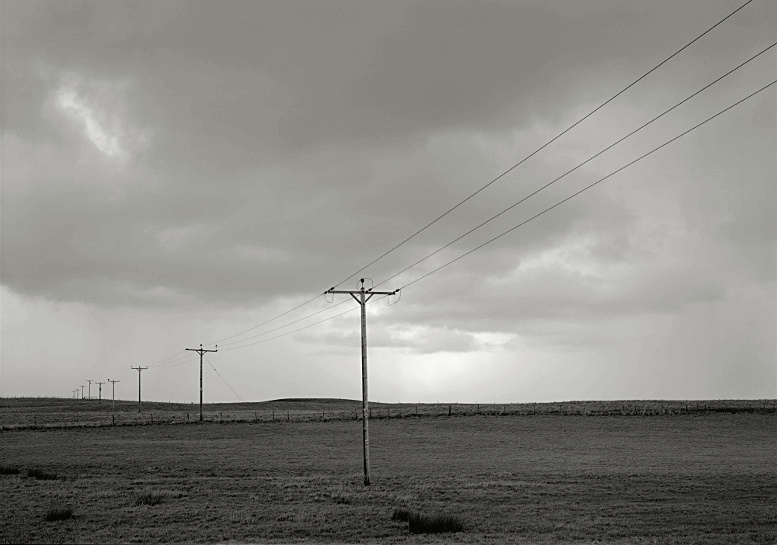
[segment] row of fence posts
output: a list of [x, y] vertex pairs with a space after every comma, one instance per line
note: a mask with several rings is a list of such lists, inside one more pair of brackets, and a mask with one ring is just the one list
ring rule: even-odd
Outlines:
[[[629, 412], [627, 405], [622, 404], [620, 410], [621, 415], [643, 416], [650, 415], [682, 414], [683, 410], [688, 415], [721, 410], [706, 403], [702, 405], [697, 402], [695, 407], [689, 404], [677, 407], [653, 407], [646, 405], [640, 407], [634, 404]], [[578, 409], [571, 410], [572, 415], [578, 414], [588, 416], [616, 414], [616, 409], [611, 408], [599, 410]], [[765, 413], [770, 412], [774, 413], [777, 409], [777, 401], [773, 401], [770, 411], [766, 403], [754, 409], [752, 404], [748, 404], [747, 408], [734, 406], [730, 409], [734, 411], [746, 410]], [[463, 412], [453, 411], [453, 404], [448, 404], [447, 409], [447, 416], [473, 414], [467, 412], [466, 407]], [[505, 405], [498, 406], [494, 403], [494, 410], [491, 414], [498, 413], [503, 415], [511, 413], [505, 410]], [[556, 414], [570, 415], [570, 410], [564, 409], [562, 405], [558, 405], [555, 409]], [[527, 415], [537, 415], [537, 404], [533, 404], [525, 413]], [[416, 404], [413, 412], [406, 416], [422, 416]], [[336, 420], [338, 413], [342, 417], [347, 413], [335, 411], [329, 415]], [[385, 408], [385, 418], [392, 418], [391, 408]], [[75, 412], [75, 426], [80, 425], [80, 413]], [[481, 414], [481, 405], [476, 403], [474, 415]], [[154, 424], [154, 412], [148, 412], [150, 424]], [[116, 414], [111, 414], [111, 425], [116, 426]], [[272, 410], [271, 417], [273, 422], [278, 421], [275, 410]], [[321, 421], [326, 421], [326, 410], [321, 410]], [[33, 415], [33, 426], [37, 428], [38, 422], [37, 415]], [[291, 412], [287, 410], [285, 421], [291, 422]], [[360, 420], [360, 411], [356, 410], [354, 414], [354, 420]], [[253, 411], [254, 422], [260, 421], [257, 411]], [[224, 412], [219, 412], [219, 422], [224, 422]], [[728, 403], [723, 403], [723, 412], [729, 412]], [[368, 418], [373, 419], [373, 410], [369, 407]], [[186, 413], [186, 422], [191, 423], [190, 413]], [[401, 417], [403, 409], [399, 408], [395, 414]], [[520, 409], [516, 414], [524, 414]], [[170, 422], [175, 422], [173, 417]]]

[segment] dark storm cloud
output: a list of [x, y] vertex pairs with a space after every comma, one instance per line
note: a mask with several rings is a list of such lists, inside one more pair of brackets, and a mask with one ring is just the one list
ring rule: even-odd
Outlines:
[[[570, 115], [567, 107], [592, 93], [592, 88], [570, 85], [657, 56], [651, 23], [672, 35], [698, 17], [690, 4], [680, 9], [603, 3], [583, 9], [576, 3], [512, 2], [330, 2], [324, 3], [100, 2], [6, 2], [3, 7], [3, 124], [4, 142], [3, 283], [26, 294], [106, 304], [174, 304], [201, 299], [247, 304], [282, 295], [309, 294], [357, 269], [504, 168], [470, 146], [473, 133], [497, 136], [538, 121], [551, 124]], [[482, 261], [468, 261], [473, 278], [498, 277], [516, 265], [527, 251], [560, 242], [578, 219], [591, 213], [574, 205], [516, 250], [484, 249]], [[381, 278], [440, 246], [502, 205], [498, 192], [492, 200], [480, 201], [367, 272]], [[101, 137], [126, 156], [118, 167], [94, 148]], [[61, 108], [62, 89], [74, 92], [72, 112]], [[723, 1], [708, 13], [711, 20], [730, 7]], [[619, 227], [629, 220], [612, 207]]]

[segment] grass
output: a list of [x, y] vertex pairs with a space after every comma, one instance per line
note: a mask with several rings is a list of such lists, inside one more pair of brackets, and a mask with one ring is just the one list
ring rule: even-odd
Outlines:
[[145, 492], [137, 496], [136, 501], [135, 500], [136, 505], [145, 505], [152, 506], [160, 504], [164, 500], [164, 495], [160, 493], [151, 491], [152, 492]]
[[55, 473], [50, 473], [38, 468], [31, 468], [27, 470], [27, 477], [33, 478], [37, 480], [57, 480], [59, 476]]
[[459, 518], [449, 515], [428, 515], [411, 510], [403, 507], [399, 507], [394, 510], [391, 520], [397, 522], [407, 522], [410, 533], [419, 534], [431, 534], [461, 532], [464, 528], [464, 524]]
[[72, 509], [68, 507], [55, 507], [49, 509], [44, 519], [49, 522], [66, 520], [71, 518], [73, 514]]
[[[774, 543], [777, 538], [777, 517], [772, 504], [777, 492], [777, 444], [777, 415], [712, 413], [653, 418], [568, 416], [381, 419], [371, 423], [371, 487], [362, 486], [361, 422], [351, 421], [206, 425], [81, 428], [54, 431], [26, 430], [1, 433], [3, 460], [10, 467], [41, 467], [52, 473], [78, 476], [78, 481], [0, 478], [3, 515], [0, 519], [0, 542], [83, 542], [117, 543], [140, 542], [202, 543], [227, 542], [319, 543], [362, 542], [396, 544], [413, 540], [417, 543], [474, 542], [484, 545], [504, 543], [553, 545], [596, 542], [613, 545]], [[425, 514], [430, 521], [435, 513], [454, 514], [464, 525], [458, 534], [411, 535], [409, 513]], [[78, 524], [46, 524], [40, 515], [51, 505], [78, 505]], [[148, 492], [163, 498], [151, 511], [136, 499]], [[408, 520], [390, 521], [392, 511]]]
[[457, 517], [448, 515], [427, 515], [420, 513], [415, 513], [408, 518], [409, 532], [416, 534], [431, 534], [459, 532], [463, 530], [464, 525]]

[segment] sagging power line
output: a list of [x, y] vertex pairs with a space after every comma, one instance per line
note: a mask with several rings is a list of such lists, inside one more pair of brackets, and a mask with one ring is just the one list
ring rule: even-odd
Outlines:
[[[777, 80], [774, 80], [720, 111], [649, 151], [569, 196], [492, 238], [449, 261], [405, 284], [396, 291], [400, 291], [428, 277], [514, 231], [524, 226], [568, 201], [599, 184], [690, 133], [723, 114], [731, 110], [775, 84]], [[356, 309], [350, 309], [340, 313], [274, 337], [245, 345], [229, 348], [232, 350], [252, 346], [287, 336], [331, 320]], [[375, 285], [380, 285], [388, 281], [392, 276]]]
[[[335, 288], [349, 280], [390, 254], [445, 217], [498, 181], [588, 119], [684, 51], [750, 4], [754, 0], [748, 0], [702, 32], [641, 75], [555, 136], [511, 166], [503, 172], [403, 240], [336, 284]], [[302, 303], [261, 323], [242, 331], [215, 341], [217, 343], [232, 339], [269, 323], [307, 305], [317, 299], [318, 294]], [[244, 342], [245, 340], [234, 342]]]

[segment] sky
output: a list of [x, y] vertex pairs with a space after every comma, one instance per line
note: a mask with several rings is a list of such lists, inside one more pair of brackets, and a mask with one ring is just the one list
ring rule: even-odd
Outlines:
[[199, 399], [199, 356], [185, 348], [209, 348], [203, 366], [204, 402], [254, 401], [296, 397], [361, 398], [360, 307], [349, 295], [322, 295], [327, 289], [356, 290], [362, 285], [399, 294], [366, 304], [370, 400], [387, 402], [515, 402], [616, 399], [756, 399], [777, 397], [777, 84], [764, 90], [676, 140], [672, 139], [777, 79], [777, 47], [770, 49], [611, 149], [588, 159], [774, 43], [777, 3], [754, 0], [546, 147], [533, 153], [746, 2], [742, 0], [422, 0], [36, 2], [0, 0], [0, 88], [2, 160], [0, 167], [0, 396], [70, 396], [76, 391], [98, 396], [98, 383], [114, 379], [116, 399], [136, 399], [140, 365], [144, 400], [195, 402]]

